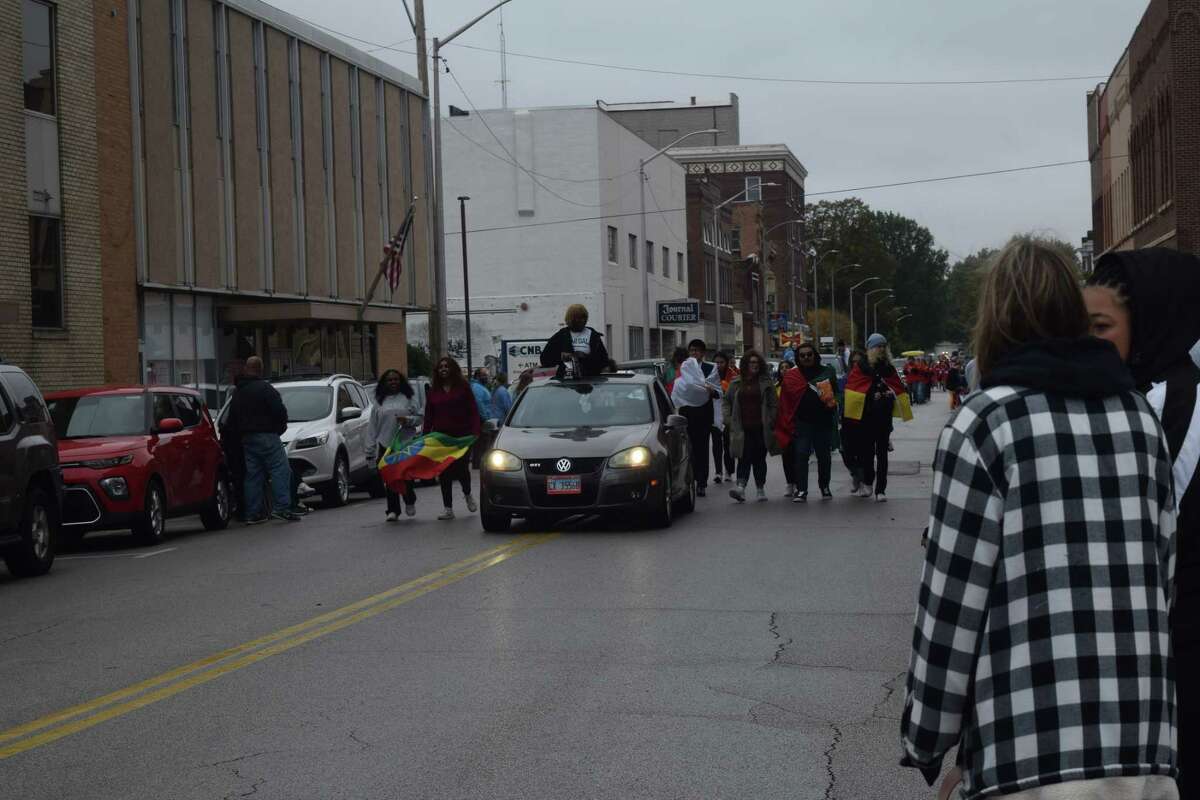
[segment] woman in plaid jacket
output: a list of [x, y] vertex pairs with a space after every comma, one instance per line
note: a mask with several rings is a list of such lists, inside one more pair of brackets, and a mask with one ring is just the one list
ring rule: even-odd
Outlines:
[[975, 338], [982, 390], [970, 396], [944, 429], [936, 454], [930, 532], [916, 618], [902, 729], [904, 765], [919, 768], [932, 785], [949, 750], [959, 747], [952, 783], [961, 776], [960, 798], [1008, 796], [1022, 800], [1057, 800], [1076, 797], [1178, 800], [1175, 707], [1168, 620], [1173, 575], [1175, 509], [1168, 452], [1155, 413], [1135, 388], [1113, 345], [1088, 336], [1088, 316], [1069, 257], [1036, 239], [1017, 239], [998, 255], [983, 287]]

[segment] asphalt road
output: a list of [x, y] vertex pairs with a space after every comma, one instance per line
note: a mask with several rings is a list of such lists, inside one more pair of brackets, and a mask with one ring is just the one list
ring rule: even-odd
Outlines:
[[460, 505], [456, 522], [437, 522], [437, 488], [421, 489], [416, 519], [388, 524], [380, 501], [361, 500], [342, 510], [318, 510], [302, 521], [206, 533], [195, 520], [174, 520], [166, 544], [140, 550], [118, 535], [89, 537], [45, 578], [19, 581], [0, 575], [0, 796], [16, 798], [614, 798], [924, 798], [931, 795], [918, 774], [898, 768], [898, 731], [935, 437], [947, 414], [944, 394], [896, 432], [889, 504], [848, 497], [847, 475], [835, 455], [835, 500], [798, 506], [783, 501], [779, 461], [772, 459], [768, 503], [738, 506], [714, 486], [695, 512], [665, 531], [625, 530], [620, 522], [491, 537]]

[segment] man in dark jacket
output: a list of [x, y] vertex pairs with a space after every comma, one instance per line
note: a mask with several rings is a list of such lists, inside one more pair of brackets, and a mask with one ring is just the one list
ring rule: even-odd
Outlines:
[[566, 362], [574, 362], [578, 369], [576, 376], [593, 376], [601, 374], [608, 366], [609, 356], [600, 333], [587, 326], [589, 316], [586, 308], [580, 304], [574, 304], [568, 307], [565, 317], [566, 327], [561, 329], [548, 340], [541, 353], [540, 362], [542, 367], [557, 367], [559, 378], [564, 376]]
[[243, 376], [239, 378], [230, 409], [230, 425], [241, 437], [245, 461], [245, 477], [244, 494], [248, 524], [257, 524], [268, 520], [263, 505], [263, 482], [269, 476], [273, 500], [273, 518], [296, 522], [301, 517], [291, 510], [291, 470], [280, 436], [287, 428], [287, 411], [277, 390], [262, 377], [263, 365], [261, 358], [254, 356], [246, 361]]

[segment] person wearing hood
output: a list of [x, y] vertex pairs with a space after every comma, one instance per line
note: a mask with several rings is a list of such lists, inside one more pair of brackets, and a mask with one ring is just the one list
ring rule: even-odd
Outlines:
[[1176, 519], [1168, 451], [1152, 407], [1137, 391], [1112, 344], [1089, 336], [1088, 316], [1070, 255], [1035, 238], [1017, 238], [998, 253], [981, 290], [974, 344], [982, 385], [949, 420], [940, 437], [934, 463], [929, 538], [921, 580], [901, 727], [905, 766], [919, 768], [932, 786], [946, 753], [957, 747], [957, 761], [942, 792], [961, 780], [962, 797], [1005, 796], [1042, 800], [1083, 797], [1178, 800], [1175, 693], [1169, 635]]
[[554, 334], [546, 343], [540, 355], [540, 366], [547, 368], [558, 368], [561, 377], [563, 364], [573, 360], [579, 367], [579, 376], [595, 376], [603, 373], [609, 362], [609, 355], [604, 344], [602, 334], [587, 325], [589, 315], [586, 307], [580, 304], [572, 304], [566, 309], [565, 320], [566, 326]]
[[1180, 765], [1184, 768], [1179, 784], [1182, 797], [1200, 792], [1200, 697], [1200, 481], [1195, 478], [1200, 457], [1200, 370], [1192, 356], [1200, 337], [1200, 258], [1170, 249], [1152, 248], [1106, 254], [1099, 260], [1084, 292], [1094, 335], [1112, 342], [1161, 421], [1172, 457], [1175, 494], [1179, 509], [1175, 581], [1176, 593], [1172, 616], [1172, 643], [1176, 666]]
[[708, 478], [710, 436], [714, 418], [714, 401], [721, 398], [720, 386], [714, 365], [702, 361], [705, 346], [701, 340], [694, 340], [689, 346], [690, 356], [683, 361], [671, 389], [672, 400], [681, 415], [687, 417], [694, 478], [698, 496], [705, 497]]

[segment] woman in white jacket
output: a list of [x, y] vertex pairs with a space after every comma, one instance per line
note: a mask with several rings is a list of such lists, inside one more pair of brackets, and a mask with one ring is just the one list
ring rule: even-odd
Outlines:
[[[378, 460], [396, 438], [397, 429], [401, 431], [403, 439], [413, 438], [420, 432], [423, 420], [423, 405], [421, 397], [402, 373], [390, 368], [381, 377], [376, 386], [376, 401], [371, 410], [369, 433], [371, 440], [376, 446]], [[397, 521], [400, 513], [400, 495], [388, 489], [386, 493], [387, 503], [387, 521]], [[411, 483], [406, 483], [403, 494], [405, 514], [410, 517], [415, 515], [416, 494]]]

